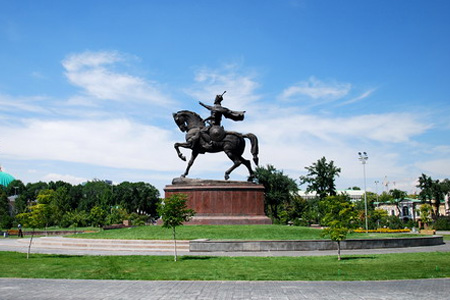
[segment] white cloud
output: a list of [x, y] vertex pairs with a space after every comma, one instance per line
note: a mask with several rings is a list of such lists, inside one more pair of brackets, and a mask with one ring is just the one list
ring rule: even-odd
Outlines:
[[47, 113], [49, 110], [42, 107], [42, 103], [46, 100], [49, 100], [45, 97], [38, 96], [30, 97], [15, 97], [7, 95], [0, 94], [0, 111], [4, 111], [13, 113], [14, 112], [20, 112], [43, 113]]
[[374, 93], [376, 89], [369, 89], [360, 95], [356, 97], [346, 101], [341, 104], [344, 105], [345, 105], [357, 102], [362, 100], [370, 96]]
[[67, 174], [60, 174], [54, 173], [50, 173], [46, 175], [41, 179], [45, 182], [49, 182], [52, 181], [56, 182], [57, 181], [61, 181], [69, 183], [75, 185], [88, 181], [88, 179]]
[[450, 159], [446, 158], [441, 158], [439, 159], [430, 160], [418, 162], [417, 161], [416, 166], [422, 170], [422, 172], [432, 177], [445, 178], [449, 178], [450, 163]]
[[162, 86], [156, 82], [151, 82], [139, 77], [116, 71], [114, 67], [126, 60], [126, 57], [116, 52], [82, 52], [84, 53], [75, 54], [68, 56], [62, 63], [66, 71], [65, 74], [71, 83], [83, 89], [86, 94], [99, 99], [112, 100], [124, 102], [134, 101], [147, 103], [160, 106], [166, 106], [174, 102], [162, 92]]
[[412, 137], [424, 133], [431, 126], [420, 121], [419, 117], [411, 114], [403, 113], [395, 113], [362, 115], [345, 118], [324, 117], [324, 116], [301, 114], [290, 114], [285, 111], [277, 117], [272, 108], [272, 113], [271, 117], [261, 116], [253, 123], [248, 123], [245, 125], [248, 130], [252, 130], [264, 133], [266, 139], [273, 141], [302, 141], [316, 139], [337, 143], [360, 140], [371, 140], [377, 142], [397, 143], [402, 142], [408, 142]]
[[203, 102], [210, 101], [212, 102], [217, 94], [221, 94], [225, 91], [228, 91], [224, 96], [224, 100], [223, 105], [235, 110], [244, 110], [261, 98], [255, 92], [259, 87], [259, 83], [255, 80], [256, 74], [244, 74], [239, 73], [238, 67], [234, 65], [230, 65], [220, 69], [213, 70], [206, 68], [199, 69], [195, 75], [195, 86], [185, 91], [195, 98]]
[[334, 100], [339, 99], [347, 95], [351, 89], [351, 84], [347, 83], [340, 83], [336, 81], [324, 82], [319, 80], [312, 76], [306, 81], [301, 81], [296, 84], [285, 89], [282, 93], [280, 97], [281, 100], [287, 100], [301, 96], [305, 96], [312, 99], [317, 100]]
[[144, 125], [125, 119], [114, 119], [101, 121], [60, 121], [29, 120], [25, 122], [24, 127], [18, 127], [10, 128], [4, 132], [2, 138], [7, 141], [2, 148], [3, 153], [17, 159], [49, 160], [53, 161], [57, 160], [120, 168], [162, 170], [170, 170], [174, 165], [175, 151], [168, 153], [167, 149], [172, 149], [173, 143], [170, 139], [170, 132], [154, 126]]

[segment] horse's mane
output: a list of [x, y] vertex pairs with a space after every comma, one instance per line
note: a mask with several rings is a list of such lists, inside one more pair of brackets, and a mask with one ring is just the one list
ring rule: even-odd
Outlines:
[[195, 112], [194, 112], [187, 110], [182, 110], [175, 113], [178, 115], [185, 115], [190, 116], [195, 119], [197, 119], [194, 121], [196, 121], [200, 124], [204, 125], [204, 123], [203, 119], [200, 115]]

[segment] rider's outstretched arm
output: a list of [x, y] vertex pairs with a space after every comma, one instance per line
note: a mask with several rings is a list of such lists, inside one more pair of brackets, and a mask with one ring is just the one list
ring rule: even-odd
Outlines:
[[199, 100], [199, 104], [208, 109], [208, 110], [212, 110], [212, 106], [207, 105], [203, 103], [200, 101]]

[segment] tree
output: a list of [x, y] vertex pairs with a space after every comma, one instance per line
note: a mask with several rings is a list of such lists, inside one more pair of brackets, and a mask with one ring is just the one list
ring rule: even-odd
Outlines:
[[432, 215], [434, 220], [438, 219], [440, 212], [439, 214], [440, 206], [441, 202], [445, 200], [445, 196], [450, 192], [450, 182], [448, 179], [444, 179], [441, 183], [439, 180], [434, 180], [430, 177], [424, 174], [423, 174], [418, 178], [419, 184], [417, 185], [421, 190], [419, 197], [423, 203], [427, 203], [434, 206]]
[[183, 222], [187, 222], [191, 217], [195, 215], [195, 211], [187, 208], [187, 196], [183, 194], [175, 194], [167, 198], [166, 198], [159, 204], [158, 208], [158, 212], [162, 219], [164, 228], [172, 229], [173, 238], [174, 242], [174, 261], [177, 261], [176, 236], [176, 227], [183, 225]]
[[321, 200], [328, 196], [336, 196], [335, 177], [338, 176], [341, 171], [341, 169], [335, 166], [333, 161], [327, 162], [325, 157], [323, 157], [311, 166], [305, 168], [309, 173], [305, 176], [300, 176], [300, 185], [308, 183], [307, 187], [306, 192], [310, 192], [315, 191]]
[[421, 190], [419, 194], [419, 198], [423, 203], [427, 203], [431, 204], [431, 201], [433, 197], [433, 182], [432, 178], [422, 173], [418, 180], [419, 181], [418, 185], [415, 186], [421, 189]]
[[[29, 257], [32, 243], [34, 235], [34, 229], [38, 228], [42, 228], [48, 225], [49, 220], [51, 216], [51, 211], [49, 203], [47, 203], [49, 196], [49, 192], [54, 190], [44, 190], [39, 200], [38, 198], [38, 203], [29, 206], [29, 212], [21, 213], [16, 216], [17, 220], [25, 226], [33, 229], [31, 237], [29, 243], [27, 254], [27, 260]], [[41, 203], [39, 203], [40, 199]]]
[[100, 180], [94, 180], [96, 181], [91, 181], [85, 184], [82, 189], [82, 197], [80, 200], [78, 208], [82, 210], [89, 211], [95, 206], [99, 206], [105, 209], [109, 207], [113, 204], [111, 200], [112, 200], [112, 189], [113, 189], [112, 185]]
[[431, 205], [429, 204], [422, 204], [419, 209], [420, 216], [421, 220], [424, 224], [425, 226], [425, 230], [429, 226], [432, 220], [432, 217], [431, 219], [433, 209]]
[[399, 216], [401, 212], [400, 210], [399, 203], [405, 199], [407, 195], [407, 193], [403, 191], [396, 189], [392, 189], [394, 190], [390, 190], [389, 193], [391, 196], [390, 203], [395, 205], [397, 209]]
[[264, 185], [265, 199], [265, 207], [266, 213], [273, 219], [279, 220], [279, 212], [280, 208], [283, 204], [287, 206], [291, 204], [291, 200], [293, 196], [298, 190], [297, 184], [294, 180], [283, 174], [283, 171], [278, 170], [272, 165], [267, 165], [267, 167], [257, 167], [255, 171], [255, 177], [258, 183]]
[[354, 206], [350, 201], [347, 196], [343, 195], [339, 196], [329, 196], [322, 200], [322, 203], [325, 207], [325, 214], [322, 221], [327, 227], [323, 231], [322, 236], [329, 236], [331, 240], [337, 242], [338, 254], [338, 260], [341, 260], [340, 250], [340, 242], [345, 239], [351, 227], [353, 222], [356, 218], [356, 211], [354, 210]]
[[12, 218], [10, 214], [10, 207], [8, 198], [4, 190], [0, 186], [0, 229], [8, 229], [12, 227]]
[[375, 228], [379, 228], [383, 225], [380, 224], [384, 224], [387, 223], [388, 215], [388, 214], [386, 210], [377, 208], [372, 211], [369, 218], [372, 222], [372, 223]]
[[90, 210], [89, 219], [91, 222], [92, 226], [99, 226], [99, 227], [104, 225], [106, 219], [107, 213], [104, 209], [99, 206], [95, 206]]
[[158, 190], [152, 185], [147, 183], [141, 182], [134, 183], [126, 182], [122, 182], [122, 183], [114, 187], [113, 198], [114, 198], [113, 205], [119, 205], [125, 208], [129, 213], [133, 213], [133, 212], [141, 214], [151, 215], [152, 217], [156, 217], [157, 213], [157, 204], [159, 203], [159, 199], [160, 195]]

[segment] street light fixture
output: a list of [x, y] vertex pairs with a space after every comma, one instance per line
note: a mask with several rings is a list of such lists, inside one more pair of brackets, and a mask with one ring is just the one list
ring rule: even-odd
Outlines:
[[366, 152], [358, 152], [359, 158], [363, 166], [364, 185], [364, 191], [365, 209], [365, 225], [366, 233], [368, 233], [368, 229], [367, 206], [367, 199], [366, 180], [366, 176], [365, 165], [368, 159], [368, 156]]
[[379, 197], [378, 192], [378, 184], [381, 183], [377, 180], [375, 181], [376, 187], [376, 195], [377, 203], [379, 198], [378, 195]]

